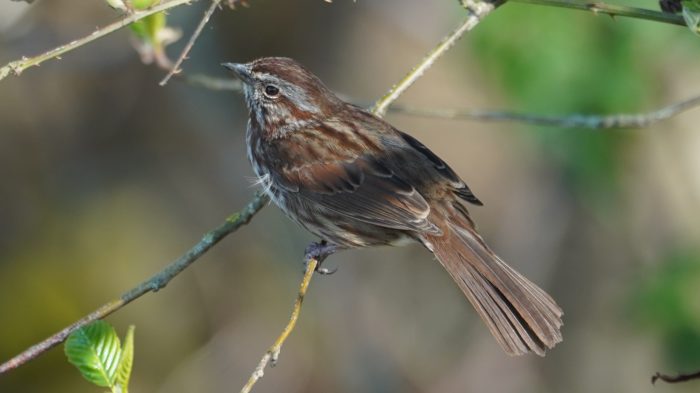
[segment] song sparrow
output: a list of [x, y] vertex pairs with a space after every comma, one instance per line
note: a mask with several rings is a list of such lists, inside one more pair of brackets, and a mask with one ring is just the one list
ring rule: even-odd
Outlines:
[[290, 58], [262, 58], [246, 64], [223, 63], [243, 82], [246, 102], [250, 113], [246, 137], [248, 157], [257, 176], [272, 200], [293, 220], [328, 243], [311, 249], [313, 255], [322, 259], [336, 250], [379, 245], [397, 245], [410, 241], [419, 242], [434, 254], [475, 308], [505, 352], [516, 355], [532, 352], [541, 355], [563, 339], [560, 333], [562, 310], [548, 294], [511, 268], [495, 255], [477, 232], [464, 203], [481, 204], [467, 186], [447, 164], [419, 141], [363, 109], [345, 102], [332, 93], [318, 78]]

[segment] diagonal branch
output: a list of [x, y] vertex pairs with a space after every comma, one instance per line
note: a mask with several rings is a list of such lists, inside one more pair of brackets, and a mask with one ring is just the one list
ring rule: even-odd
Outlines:
[[268, 197], [263, 194], [257, 194], [242, 210], [228, 217], [223, 224], [205, 234], [202, 239], [183, 255], [150, 278], [123, 294], [118, 298], [103, 305], [96, 310], [41, 342], [34, 345], [8, 361], [0, 365], [0, 375], [21, 365], [33, 359], [62, 342], [74, 331], [91, 322], [105, 317], [116, 311], [149, 292], [156, 292], [166, 286], [171, 280], [194, 262], [226, 236], [248, 223], [256, 213], [262, 209], [268, 201]]
[[301, 282], [299, 291], [289, 321], [274, 343], [266, 352], [242, 389], [240, 393], [249, 393], [255, 384], [264, 374], [264, 370], [268, 364], [275, 365], [280, 353], [282, 346], [295, 327], [300, 313], [303, 301], [314, 273], [318, 265], [317, 259], [310, 259], [307, 263], [305, 273]]
[[46, 61], [55, 58], [59, 58], [64, 54], [110, 34], [135, 22], [156, 13], [189, 3], [197, 0], [171, 0], [142, 11], [137, 11], [118, 21], [95, 31], [89, 35], [53, 49], [40, 55], [29, 58], [23, 58], [19, 60], [13, 61], [0, 68], [0, 81], [11, 74], [18, 76], [26, 69], [33, 66], [37, 66]]
[[499, 1], [464, 0], [462, 3], [469, 13], [463, 22], [426, 55], [426, 57], [415, 67], [397, 84], [392, 87], [390, 91], [377, 101], [372, 110], [377, 116], [383, 116], [386, 112], [389, 105], [393, 102], [409, 87], [422, 76], [425, 71], [433, 65], [435, 61], [450, 49], [459, 39], [463, 34], [472, 29], [487, 15], [502, 3]]
[[193, 47], [196, 40], [199, 36], [218, 6], [222, 0], [213, 0], [209, 8], [208, 8], [194, 32], [174, 65], [164, 78], [159, 83], [160, 86], [165, 86], [171, 77], [176, 74], [181, 72], [180, 67]]

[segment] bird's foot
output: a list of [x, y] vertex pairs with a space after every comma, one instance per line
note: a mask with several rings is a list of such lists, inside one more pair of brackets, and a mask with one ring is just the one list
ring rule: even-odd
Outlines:
[[304, 266], [306, 268], [310, 260], [315, 259], [318, 263], [315, 271], [320, 274], [325, 275], [330, 275], [336, 272], [339, 269], [335, 268], [329, 269], [321, 266], [322, 264], [327, 257], [339, 250], [337, 245], [327, 243], [325, 240], [318, 242], [313, 242], [305, 249]]

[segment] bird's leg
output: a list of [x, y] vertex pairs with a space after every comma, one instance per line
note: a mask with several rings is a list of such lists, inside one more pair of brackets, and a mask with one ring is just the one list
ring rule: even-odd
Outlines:
[[334, 273], [339, 269], [335, 268], [331, 269], [320, 267], [325, 259], [340, 249], [341, 248], [334, 244], [330, 244], [324, 240], [318, 242], [314, 242], [309, 245], [305, 251], [304, 261], [305, 267], [311, 259], [317, 260], [318, 264], [315, 271], [323, 275], [329, 275]]

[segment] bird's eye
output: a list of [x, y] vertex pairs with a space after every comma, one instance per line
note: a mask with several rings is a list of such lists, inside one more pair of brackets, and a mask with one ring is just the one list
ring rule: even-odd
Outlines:
[[264, 92], [267, 97], [272, 98], [276, 98], [279, 94], [279, 88], [273, 85], [266, 85], [264, 89]]

